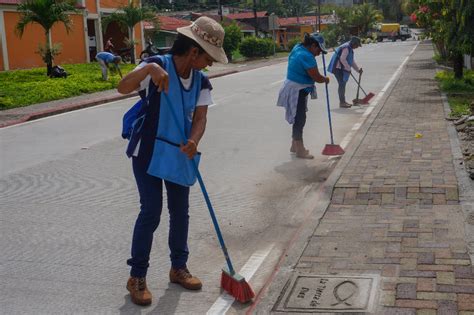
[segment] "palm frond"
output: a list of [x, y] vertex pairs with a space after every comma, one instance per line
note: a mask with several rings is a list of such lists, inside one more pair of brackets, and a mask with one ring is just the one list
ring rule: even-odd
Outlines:
[[132, 2], [125, 6], [121, 7], [117, 10], [111, 14], [103, 17], [102, 19], [103, 27], [105, 31], [111, 22], [115, 22], [125, 28], [133, 28], [137, 24], [143, 21], [149, 21], [155, 23], [157, 22], [156, 12], [154, 8], [143, 6], [145, 7], [141, 7], [136, 4]]
[[75, 1], [71, 0], [65, 0], [61, 1], [53, 0], [26, 0], [18, 5], [17, 9], [20, 14], [20, 19], [16, 26], [16, 32], [21, 38], [28, 24], [36, 23], [42, 26], [46, 33], [48, 33], [55, 23], [60, 22], [65, 26], [67, 32], [71, 31], [72, 21], [69, 16], [69, 12], [76, 12], [74, 5]]

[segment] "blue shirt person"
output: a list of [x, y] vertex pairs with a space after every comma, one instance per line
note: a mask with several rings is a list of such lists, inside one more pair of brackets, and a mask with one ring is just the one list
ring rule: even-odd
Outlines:
[[327, 53], [324, 43], [324, 38], [320, 35], [316, 33], [310, 34], [305, 33], [304, 41], [293, 48], [289, 56], [286, 80], [279, 92], [277, 105], [285, 108], [285, 116], [287, 121], [293, 125], [292, 130], [292, 142], [290, 150], [291, 153], [296, 153], [296, 157], [301, 158], [310, 159], [314, 158], [304, 146], [303, 141], [303, 129], [306, 123], [307, 97], [309, 93], [315, 93], [314, 83], [329, 83], [329, 78], [321, 75], [318, 70], [317, 64], [315, 57], [323, 53]]
[[122, 60], [120, 56], [116, 56], [113, 54], [109, 52], [100, 52], [95, 57], [99, 64], [101, 68], [102, 72], [102, 79], [107, 82], [108, 76], [108, 68], [109, 64], [111, 64], [115, 66], [115, 67], [122, 78], [122, 75], [118, 66], [118, 65], [121, 61]]

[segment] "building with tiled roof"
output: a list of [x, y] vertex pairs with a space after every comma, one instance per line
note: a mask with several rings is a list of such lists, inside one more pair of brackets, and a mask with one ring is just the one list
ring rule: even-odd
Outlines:
[[[60, 42], [62, 47], [61, 52], [54, 60], [55, 64], [74, 63], [83, 63], [93, 61], [97, 52], [103, 50], [106, 41], [111, 38], [116, 50], [120, 49], [125, 47], [124, 38], [131, 36], [115, 23], [111, 23], [105, 31], [102, 27], [102, 17], [115, 11], [120, 7], [128, 5], [129, 0], [77, 0], [77, 12], [69, 15], [73, 23], [71, 31], [67, 33], [62, 23], [56, 23], [51, 30], [51, 42], [55, 44]], [[0, 0], [0, 71], [15, 69], [41, 67], [45, 65], [39, 54], [36, 53], [39, 45], [45, 45], [44, 29], [36, 23], [28, 25], [21, 39], [16, 32], [16, 26], [20, 18], [20, 14], [16, 9], [21, 0]], [[136, 56], [143, 50], [141, 44], [144, 40], [142, 24], [138, 24], [134, 29], [133, 36], [139, 43], [135, 48]]]
[[[250, 12], [244, 12], [227, 14], [226, 17], [231, 18], [229, 19], [237, 20], [254, 19], [255, 17], [254, 12], [252, 11]], [[266, 16], [268, 15], [267, 11], [258, 11], [257, 14], [257, 18], [261, 18]]]
[[159, 29], [155, 31], [155, 25], [151, 23], [147, 22], [143, 22], [145, 38], [150, 38], [155, 46], [160, 47], [170, 47], [176, 38], [177, 34], [177, 28], [184, 27], [189, 25], [193, 22], [183, 19], [169, 16], [158, 15]]

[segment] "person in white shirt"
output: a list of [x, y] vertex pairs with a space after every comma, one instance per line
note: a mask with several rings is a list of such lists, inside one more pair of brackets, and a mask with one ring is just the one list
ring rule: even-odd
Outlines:
[[351, 72], [351, 68], [360, 73], [364, 71], [359, 67], [355, 61], [354, 56], [354, 50], [361, 46], [361, 42], [360, 38], [353, 36], [350, 41], [343, 44], [336, 49], [333, 55], [328, 67], [328, 71], [334, 74], [338, 82], [338, 92], [340, 103], [340, 108], [349, 108], [353, 105], [346, 102], [345, 95], [345, 88]]

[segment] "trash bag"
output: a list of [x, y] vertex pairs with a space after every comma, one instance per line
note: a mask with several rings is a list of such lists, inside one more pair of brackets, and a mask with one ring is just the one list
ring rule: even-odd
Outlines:
[[65, 70], [65, 69], [60, 66], [56, 66], [58, 65], [54, 66], [53, 67], [51, 71], [50, 77], [55, 78], [67, 78], [68, 74]]

